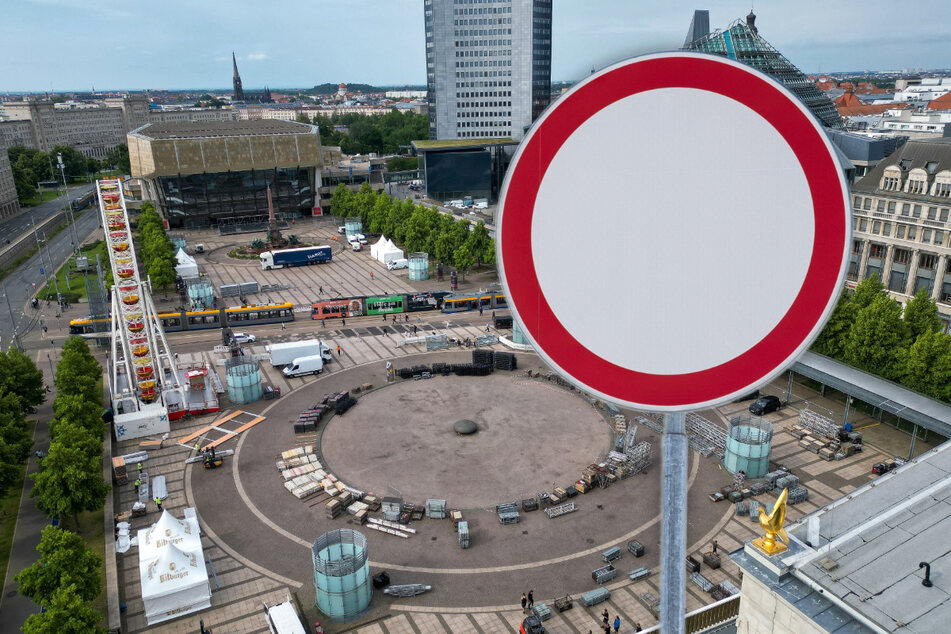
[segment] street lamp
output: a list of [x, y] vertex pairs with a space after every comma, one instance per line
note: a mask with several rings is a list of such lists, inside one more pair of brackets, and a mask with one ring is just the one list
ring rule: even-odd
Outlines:
[[62, 158], [62, 154], [58, 152], [58, 166], [60, 169], [64, 185], [65, 209], [70, 221], [73, 237], [73, 241], [74, 253], [78, 243], [75, 225], [75, 218], [72, 212], [72, 206], [69, 199], [68, 188], [65, 175], [65, 166]]

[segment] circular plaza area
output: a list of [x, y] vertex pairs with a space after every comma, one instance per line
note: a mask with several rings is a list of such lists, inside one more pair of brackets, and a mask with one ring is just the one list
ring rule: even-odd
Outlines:
[[[550, 489], [553, 482], [563, 487], [577, 479], [582, 471], [609, 451], [613, 440], [610, 425], [592, 405], [573, 393], [550, 384], [524, 379], [516, 380], [511, 372], [482, 377], [439, 376], [431, 379], [393, 383], [364, 396], [357, 407], [330, 420], [320, 436], [321, 461], [341, 480], [359, 489], [421, 502], [428, 498], [448, 499], [451, 508], [470, 510], [493, 507], [501, 501], [519, 500]], [[475, 423], [476, 433], [461, 435], [453, 427], [461, 419]]]

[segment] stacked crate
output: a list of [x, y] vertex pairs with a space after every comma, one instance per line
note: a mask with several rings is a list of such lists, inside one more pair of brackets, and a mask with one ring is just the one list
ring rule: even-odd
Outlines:
[[336, 499], [332, 499], [327, 503], [326, 508], [326, 514], [329, 519], [334, 519], [342, 514], [344, 509], [344, 506], [340, 500]]
[[495, 369], [511, 371], [517, 369], [517, 359], [514, 353], [508, 352], [495, 352], [494, 365]]
[[124, 458], [120, 456], [120, 457], [113, 458], [113, 465], [114, 477], [117, 485], [127, 484], [128, 478], [126, 468], [126, 464]]

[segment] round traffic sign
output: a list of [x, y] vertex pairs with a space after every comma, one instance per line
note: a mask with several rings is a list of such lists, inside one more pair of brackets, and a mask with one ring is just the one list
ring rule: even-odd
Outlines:
[[851, 237], [848, 189], [834, 149], [819, 122], [798, 99], [772, 78], [735, 61], [715, 56], [669, 52], [633, 59], [600, 71], [574, 86], [540, 117], [520, 145], [505, 179], [497, 217], [497, 261], [510, 306], [538, 354], [580, 387], [617, 403], [659, 411], [694, 409], [727, 401], [760, 386], [787, 367], [815, 338], [833, 308], [844, 281]]

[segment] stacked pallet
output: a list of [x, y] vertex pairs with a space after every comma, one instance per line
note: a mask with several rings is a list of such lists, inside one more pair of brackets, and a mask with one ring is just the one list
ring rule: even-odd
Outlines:
[[371, 494], [367, 494], [362, 497], [362, 501], [367, 505], [368, 511], [372, 512], [376, 512], [380, 510], [381, 506], [381, 502], [379, 497], [375, 495]]
[[453, 510], [448, 514], [451, 520], [454, 528], [458, 530], [459, 523], [463, 521], [463, 515], [461, 511], [457, 510]]
[[808, 498], [808, 490], [803, 486], [795, 486], [789, 490], [788, 497], [788, 504], [797, 504], [806, 501]]
[[466, 521], [459, 521], [457, 526], [458, 534], [458, 543], [461, 548], [466, 549], [470, 547], [470, 536], [468, 522]]
[[113, 459], [113, 471], [115, 480], [118, 485], [126, 484], [128, 480], [126, 468], [126, 463], [123, 457], [120, 456]]
[[326, 404], [335, 411], [336, 415], [342, 415], [354, 405], [357, 403], [351, 395], [349, 391], [342, 391], [334, 394], [329, 397]]
[[326, 505], [326, 514], [329, 519], [334, 519], [339, 516], [343, 513], [344, 506], [341, 501], [336, 499], [331, 499]]
[[452, 372], [458, 376], [487, 376], [493, 372], [493, 366], [485, 364], [452, 364]]
[[432, 519], [445, 519], [447, 510], [446, 507], [447, 504], [445, 499], [427, 499], [425, 504], [426, 516]]
[[477, 349], [472, 351], [472, 364], [477, 365], [494, 366], [496, 355], [495, 351], [488, 349]]
[[369, 509], [365, 503], [358, 501], [356, 501], [347, 506], [346, 509], [347, 513], [351, 515], [355, 515], [361, 511], [366, 511]]
[[496, 511], [501, 524], [518, 524], [519, 518], [518, 505], [512, 501], [507, 503], [503, 503], [496, 506]]
[[580, 597], [581, 603], [587, 607], [589, 607], [596, 605], [609, 599], [612, 593], [606, 588], [602, 587], [591, 591], [583, 593]]

